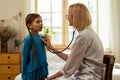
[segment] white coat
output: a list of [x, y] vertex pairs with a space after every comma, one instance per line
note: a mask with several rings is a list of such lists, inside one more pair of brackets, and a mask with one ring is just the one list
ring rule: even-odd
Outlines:
[[70, 80], [104, 80], [103, 77], [104, 79], [105, 65], [103, 63], [104, 50], [100, 39], [98, 36], [93, 30], [90, 26], [89, 26], [84, 29], [85, 30], [80, 30], [75, 40], [71, 49], [71, 53], [67, 60], [65, 66], [61, 69], [61, 73], [62, 72], [64, 76], [68, 78], [68, 77], [72, 76], [72, 79]]

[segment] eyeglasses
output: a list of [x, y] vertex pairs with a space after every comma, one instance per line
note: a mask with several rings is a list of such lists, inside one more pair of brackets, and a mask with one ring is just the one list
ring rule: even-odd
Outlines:
[[65, 17], [67, 20], [70, 16], [74, 16], [71, 14], [66, 14]]

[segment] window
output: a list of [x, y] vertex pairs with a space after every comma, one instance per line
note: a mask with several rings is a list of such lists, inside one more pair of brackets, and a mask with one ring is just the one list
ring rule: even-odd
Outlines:
[[53, 4], [53, 0], [38, 0], [37, 4], [38, 2], [37, 7], [37, 12], [40, 13], [41, 17], [42, 16], [43, 21], [43, 25], [50, 28], [51, 30], [56, 32], [56, 37], [54, 38], [52, 38], [52, 40], [54, 43], [55, 44], [62, 44], [61, 40], [62, 38], [62, 33], [61, 35], [62, 29], [62, 8], [61, 4], [62, 6], [62, 1], [60, 0], [54, 0], [54, 2]]
[[85, 4], [88, 8], [91, 14], [93, 22], [92, 25], [93, 25], [93, 29], [97, 32], [97, 27], [95, 26], [97, 26], [96, 22], [97, 24], [97, 20], [96, 13], [97, 13], [96, 8], [96, 0], [36, 0], [36, 8], [35, 8], [37, 13], [41, 13], [40, 14], [42, 17], [44, 26], [49, 27], [51, 30], [56, 32], [56, 36], [54, 37], [52, 37], [52, 41], [54, 45], [59, 46], [59, 48], [61, 48], [67, 46], [67, 44], [71, 41], [72, 37], [72, 27], [68, 26], [67, 20], [65, 18], [65, 14], [67, 13], [68, 7], [71, 3], [81, 2]]
[[[71, 4], [78, 2], [83, 3], [86, 5], [90, 12], [92, 20], [92, 27], [94, 30], [94, 31], [98, 33], [97, 24], [97, 7], [96, 3], [97, 5], [97, 0], [68, 0], [68, 6]], [[71, 37], [72, 38], [71, 34], [72, 36], [72, 29], [70, 27], [69, 32], [69, 43], [70, 41]]]

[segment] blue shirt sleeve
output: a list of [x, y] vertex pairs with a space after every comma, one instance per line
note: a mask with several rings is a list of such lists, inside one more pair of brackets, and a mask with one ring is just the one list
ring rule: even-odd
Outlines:
[[31, 47], [32, 45], [31, 44], [31, 40], [28, 36], [24, 39], [22, 49], [22, 74], [23, 76], [25, 72], [30, 60], [30, 55]]

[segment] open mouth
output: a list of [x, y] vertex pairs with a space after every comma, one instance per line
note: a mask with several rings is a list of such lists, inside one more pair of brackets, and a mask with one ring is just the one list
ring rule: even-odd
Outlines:
[[42, 29], [42, 27], [38, 27], [41, 29]]

